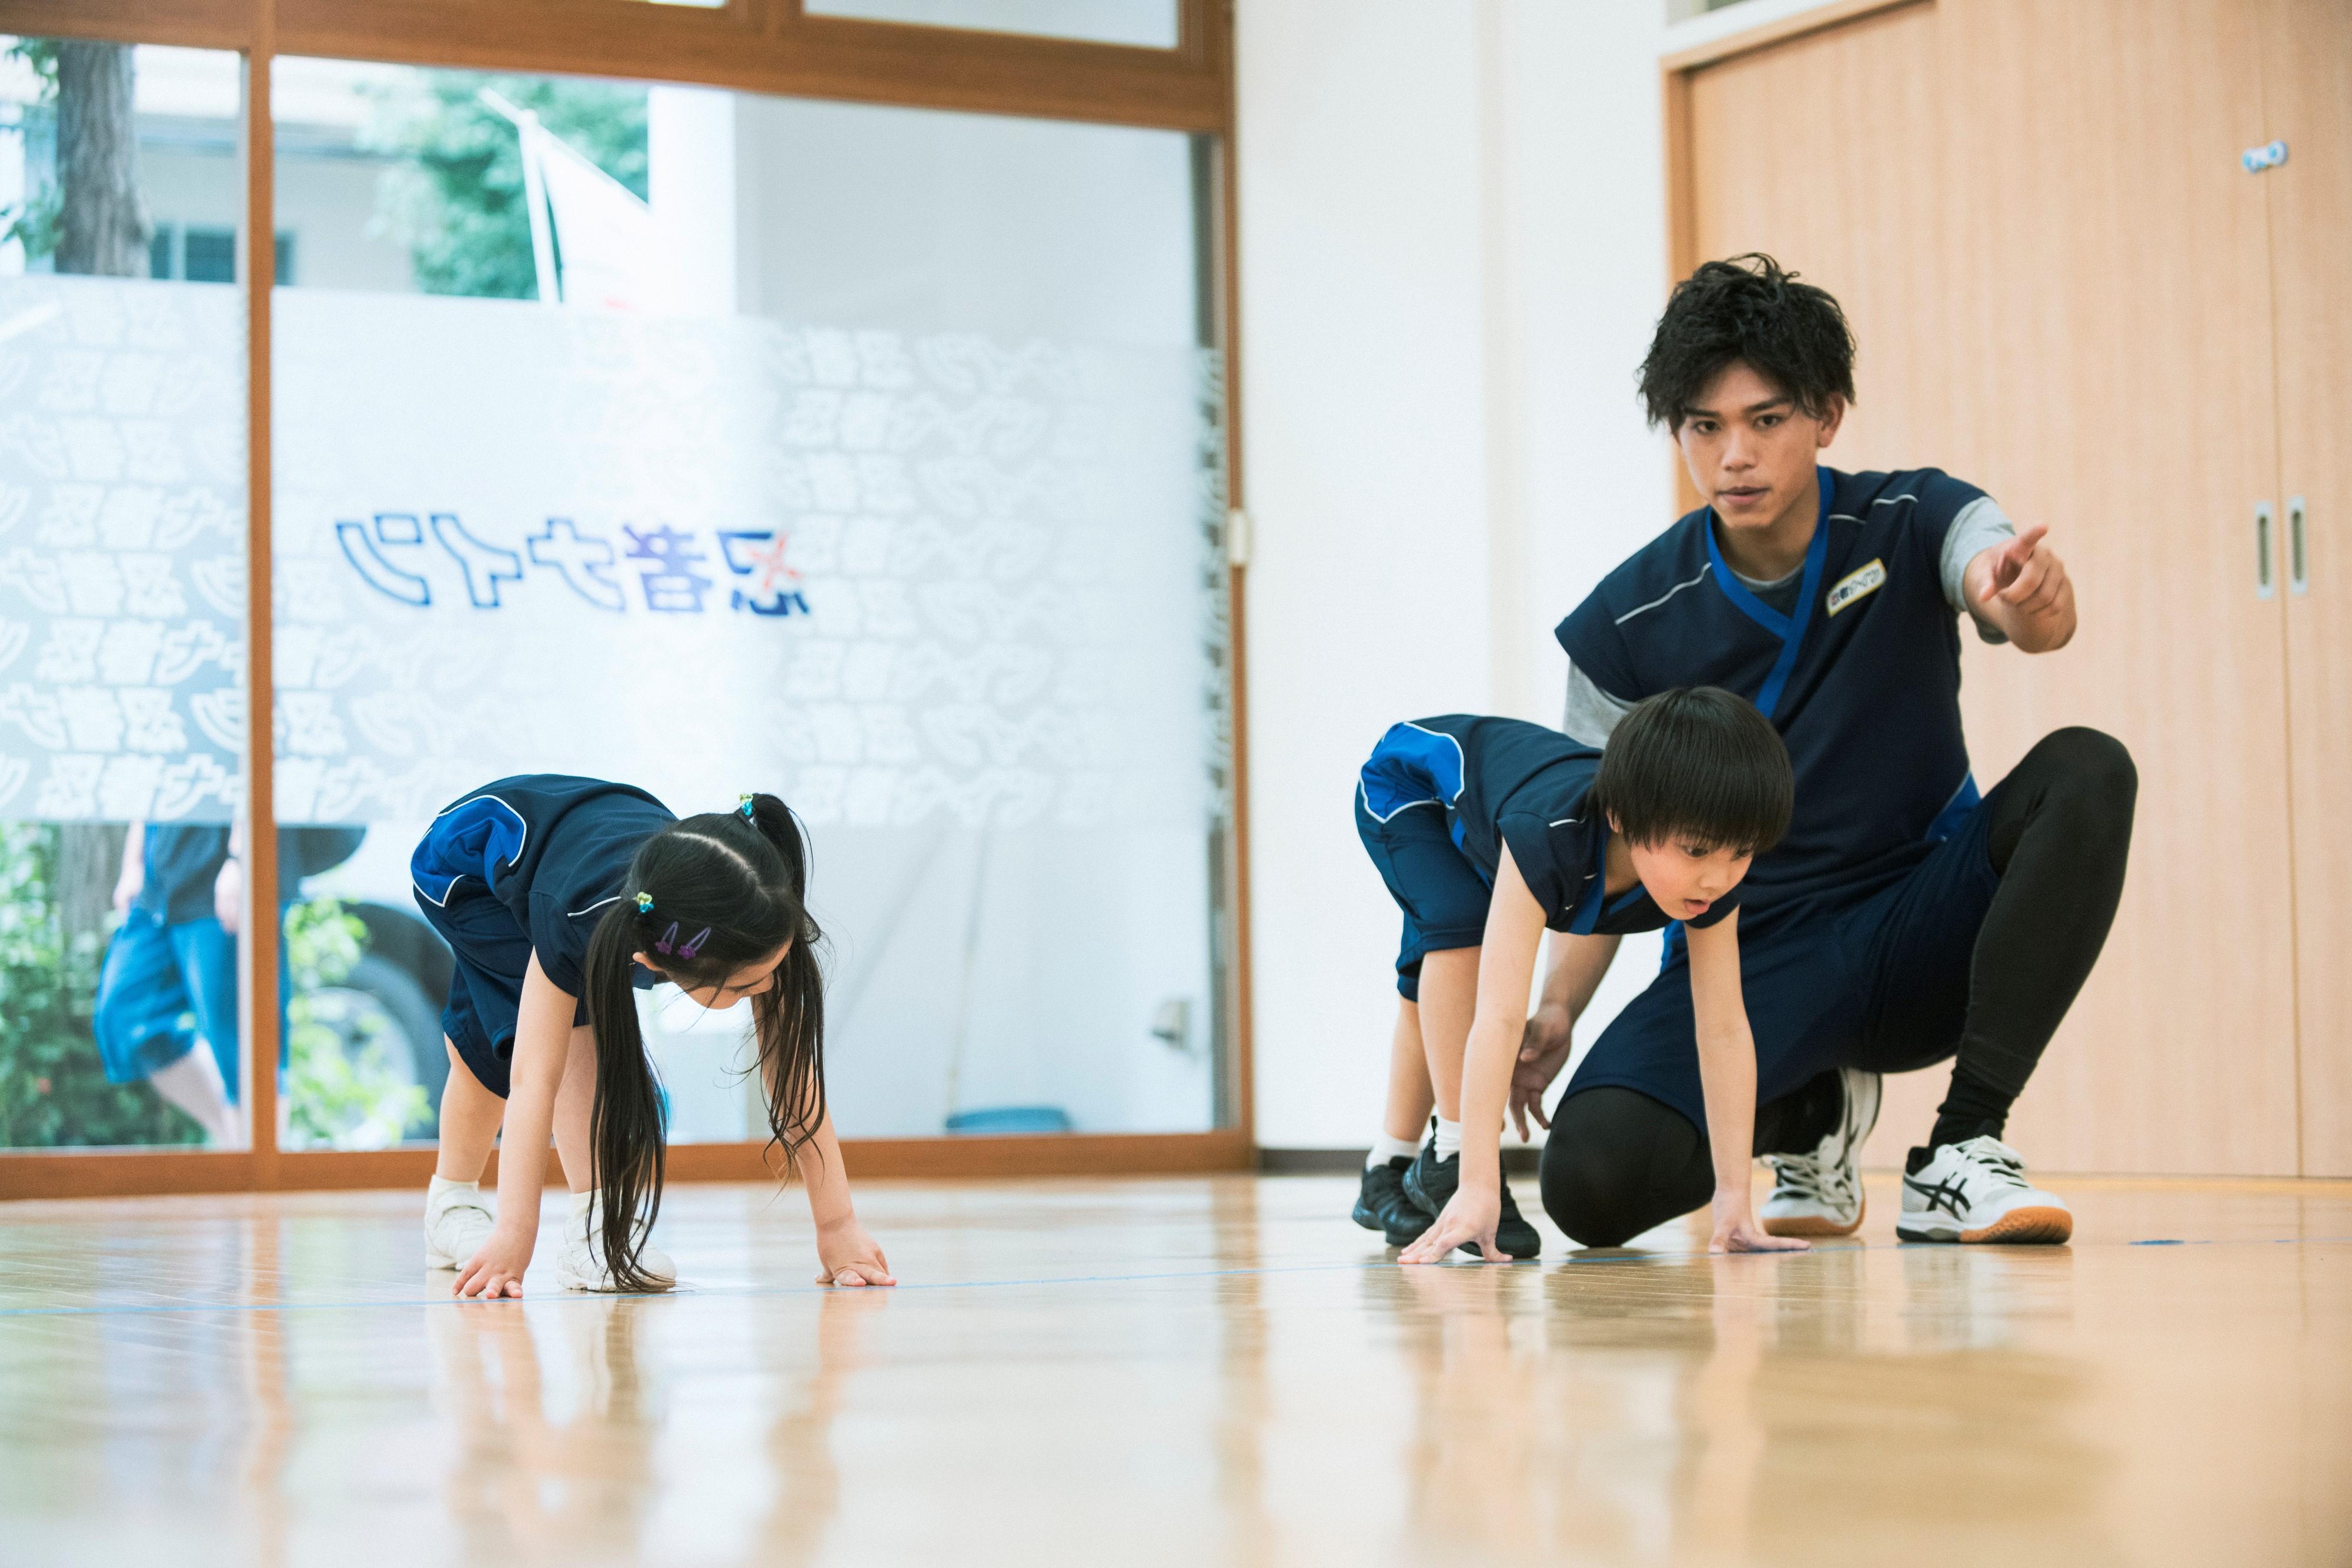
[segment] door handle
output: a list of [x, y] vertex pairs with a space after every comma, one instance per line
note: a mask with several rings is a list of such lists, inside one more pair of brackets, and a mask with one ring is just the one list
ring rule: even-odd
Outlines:
[[2295, 594], [2306, 594], [2309, 584], [2305, 497], [2294, 496], [2287, 501], [2289, 580], [2291, 591]]
[[2273, 562], [2273, 538], [2274, 515], [2273, 503], [2265, 501], [2255, 504], [2254, 521], [2257, 594], [2260, 599], [2270, 600], [2274, 592]]

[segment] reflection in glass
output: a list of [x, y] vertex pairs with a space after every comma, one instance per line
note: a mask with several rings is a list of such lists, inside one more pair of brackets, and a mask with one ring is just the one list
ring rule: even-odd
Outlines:
[[215, 228], [184, 229], [179, 200], [186, 148], [233, 141], [237, 110], [187, 86], [237, 68], [231, 54], [24, 37], [0, 39], [0, 405], [8, 412], [0, 447], [0, 1147], [244, 1144], [236, 897], [241, 884], [228, 825], [239, 794], [244, 513], [243, 314]]
[[[833, 946], [828, 1077], [844, 1135], [1201, 1129], [1217, 1120], [1223, 997], [1216, 922], [1227, 816], [1220, 370], [1206, 340], [1199, 145], [1181, 134], [774, 99], [697, 89], [286, 60], [278, 98], [279, 216], [302, 269], [276, 302], [277, 802], [284, 823], [367, 823], [367, 842], [319, 884], [366, 924], [365, 946], [436, 1006], [442, 993], [409, 904], [404, 856], [442, 805], [500, 774], [560, 770], [637, 783], [684, 815], [772, 789], [812, 825]], [[740, 1025], [658, 989], [646, 1002], [677, 1140], [762, 1136]], [[442, 1065], [435, 1026], [379, 997], [380, 1061], [408, 1061], [429, 1100]]]

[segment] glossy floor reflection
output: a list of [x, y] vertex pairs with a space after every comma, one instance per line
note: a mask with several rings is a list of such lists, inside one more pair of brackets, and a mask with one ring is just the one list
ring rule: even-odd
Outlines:
[[765, 1189], [676, 1186], [659, 1233], [692, 1288], [666, 1299], [534, 1295], [520, 1303], [457, 1305], [416, 1266], [415, 1196], [364, 1194], [0, 1205], [0, 1560], [9, 1563], [2342, 1563], [2352, 1561], [2352, 1183], [2063, 1183], [2082, 1221], [2071, 1249], [1897, 1248], [1883, 1183], [1862, 1242], [1786, 1258], [1705, 1259], [1673, 1228], [1640, 1252], [1569, 1255], [1554, 1232], [1539, 1266], [1401, 1270], [1344, 1218], [1353, 1183], [1318, 1177], [861, 1186], [860, 1206], [907, 1285], [891, 1293], [814, 1290], [804, 1207]]

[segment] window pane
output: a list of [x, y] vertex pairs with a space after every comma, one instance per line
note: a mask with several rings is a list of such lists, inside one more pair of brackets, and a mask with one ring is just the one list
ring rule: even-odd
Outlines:
[[[30, 38], [0, 38], [0, 394], [10, 433], [0, 444], [0, 1147], [242, 1144], [237, 937], [216, 916], [215, 894], [236, 869], [227, 851], [240, 783], [246, 457], [243, 297], [223, 281], [186, 281], [159, 241], [205, 207], [219, 147], [234, 152], [238, 65], [234, 55]], [[189, 88], [226, 80], [227, 97]]]
[[[367, 843], [320, 883], [368, 927], [362, 945], [438, 1011], [450, 960], [410, 894], [406, 856], [442, 807], [502, 774], [562, 771], [639, 784], [680, 814], [731, 808], [740, 790], [773, 790], [801, 812], [815, 841], [812, 908], [831, 936], [827, 1078], [844, 1134], [1202, 1129], [1218, 1116], [1223, 981], [1217, 942], [1226, 812], [1219, 366], [1202, 344], [1202, 150], [1182, 135], [613, 83], [343, 67], [358, 106], [279, 107], [279, 215], [304, 270], [277, 301], [278, 804], [285, 822], [368, 824]], [[714, 1016], [659, 987], [643, 1007], [680, 1140], [765, 1136], [756, 1082], [740, 1076], [747, 1009]], [[380, 1050], [379, 1077], [436, 1091], [438, 1027], [388, 980], [351, 1005]], [[298, 1134], [328, 1143], [381, 1137], [320, 1110], [299, 1079], [291, 1092]]]
[[1150, 47], [1173, 48], [1179, 41], [1179, 0], [806, 0], [806, 14], [1060, 37]]

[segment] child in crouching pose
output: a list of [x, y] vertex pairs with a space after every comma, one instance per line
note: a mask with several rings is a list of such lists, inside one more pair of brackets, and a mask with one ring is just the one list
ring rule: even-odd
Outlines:
[[[1532, 723], [1452, 715], [1391, 727], [1361, 770], [1355, 810], [1360, 836], [1405, 916], [1397, 974], [1402, 1000], [1386, 1140], [1368, 1166], [1357, 1220], [1385, 1231], [1406, 1262], [1437, 1262], [1458, 1247], [1491, 1261], [1536, 1256], [1540, 1239], [1514, 1204], [1501, 1171], [1499, 1142], [1526, 1025], [1538, 947], [1548, 928], [1595, 961], [1570, 965], [1587, 1001], [1620, 935], [1680, 923], [1687, 937], [1700, 1067], [1717, 1176], [1711, 1241], [1716, 1250], [1787, 1249], [1805, 1245], [1768, 1235], [1756, 1224], [1748, 1192], [1757, 1062], [1739, 985], [1737, 893], [1750, 859], [1780, 839], [1792, 811], [1791, 771], [1780, 737], [1749, 703], [1716, 687], [1663, 692], [1628, 713], [1601, 753]], [[1416, 1129], [1428, 1101], [1400, 1110], [1396, 1100], [1420, 1092], [1418, 1053], [1434, 1093], [1437, 1130], [1415, 1155], [1396, 1124]]]
[[[823, 1090], [823, 984], [814, 947], [823, 936], [804, 908], [809, 855], [798, 820], [776, 796], [743, 794], [738, 810], [677, 819], [649, 793], [625, 784], [553, 774], [503, 779], [465, 796], [437, 817], [411, 858], [419, 908], [454, 949], [456, 964], [443, 1023], [452, 1066], [441, 1105], [439, 1155], [424, 1218], [427, 1264], [457, 1270], [456, 1294], [519, 1297], [534, 1247], [551, 1132], [572, 1195], [555, 1270], [562, 1288], [594, 1291], [665, 1290], [676, 1281], [672, 1260], [646, 1242], [660, 1200], [666, 1162], [662, 1104], [640, 1030], [634, 991], [666, 978], [707, 1008], [724, 1009], [750, 998], [773, 1136], [808, 1188], [823, 1284], [895, 1284], [883, 1253], [856, 1216]], [[478, 1179], [504, 1127], [496, 1212], [478, 1191]]]

